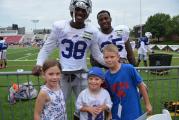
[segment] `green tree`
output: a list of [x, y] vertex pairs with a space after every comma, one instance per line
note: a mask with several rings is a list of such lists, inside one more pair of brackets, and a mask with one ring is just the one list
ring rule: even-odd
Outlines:
[[147, 21], [146, 22], [145, 26], [144, 31], [148, 31], [152, 33], [154, 37], [156, 37], [158, 40], [159, 42], [160, 38], [161, 37], [167, 35], [168, 31], [166, 30], [169, 30], [171, 22], [171, 20], [170, 15], [162, 13], [158, 13], [154, 15], [149, 17]]
[[175, 16], [174, 16], [171, 21], [171, 30], [172, 28], [171, 33], [174, 34], [175, 34], [179, 36], [179, 15]]

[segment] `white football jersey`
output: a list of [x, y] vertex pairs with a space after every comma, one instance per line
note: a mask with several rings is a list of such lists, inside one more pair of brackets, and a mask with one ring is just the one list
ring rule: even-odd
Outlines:
[[87, 70], [86, 57], [86, 56], [88, 49], [90, 49], [93, 56], [99, 62], [104, 65], [105, 64], [103, 58], [102, 54], [99, 49], [97, 42], [97, 29], [94, 27], [88, 24], [83, 28], [81, 29], [76, 29], [71, 27], [70, 25], [70, 21], [57, 21], [59, 22], [55, 22], [53, 26], [52, 31], [49, 37], [45, 42], [45, 43], [40, 51], [38, 55], [37, 61], [37, 65], [42, 65], [45, 60], [47, 59], [48, 55], [52, 52], [55, 47], [59, 47], [60, 61], [60, 62], [62, 66], [62, 71], [70, 71], [83, 70]]
[[105, 34], [101, 32], [99, 32], [98, 37], [98, 43], [100, 47], [101, 51], [107, 44], [113, 44], [117, 46], [119, 51], [119, 54], [121, 58], [127, 58], [127, 52], [125, 48], [125, 42], [128, 40], [129, 36], [129, 29], [128, 31], [126, 27], [123, 26], [125, 25], [121, 25], [116, 27], [115, 27], [111, 33], [109, 34]]
[[[87, 87], [86, 89], [81, 92], [78, 97], [76, 103], [76, 108], [79, 112], [80, 110], [83, 106], [99, 107], [98, 106], [105, 104], [109, 109], [110, 110], [111, 110], [112, 104], [112, 102], [109, 94], [108, 91], [103, 88], [101, 88], [100, 92], [98, 94], [92, 95], [92, 94]], [[80, 112], [80, 120], [105, 120], [104, 117], [105, 119], [104, 115], [104, 112], [99, 113], [98, 115], [94, 116], [88, 112]]]
[[138, 49], [138, 54], [148, 55], [147, 54], [147, 52], [150, 51], [151, 53], [151, 49], [149, 47], [149, 41], [151, 40], [146, 37], [142, 37], [140, 38], [139, 39], [140, 43], [140, 47]]

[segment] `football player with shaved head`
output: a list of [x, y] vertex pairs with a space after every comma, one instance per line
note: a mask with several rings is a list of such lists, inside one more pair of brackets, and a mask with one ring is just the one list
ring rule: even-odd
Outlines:
[[71, 0], [70, 7], [69, 5], [70, 14], [72, 18], [71, 20], [62, 21], [58, 21], [53, 24], [52, 31], [49, 37], [45, 42], [37, 57], [37, 61], [36, 65], [32, 71], [34, 75], [39, 75], [40, 71], [41, 71], [41, 67], [45, 60], [47, 59], [49, 54], [57, 47], [59, 48], [59, 62], [61, 63], [62, 67], [62, 72], [64, 73], [60, 82], [64, 95], [65, 99], [68, 100], [68, 99], [71, 95], [71, 93], [72, 89], [74, 94], [76, 98], [80, 92], [85, 88], [87, 87], [87, 77], [86, 72], [81, 74], [81, 70], [84, 71], [87, 71], [87, 66], [86, 59], [87, 51], [90, 50], [92, 55], [96, 60], [104, 65], [103, 55], [102, 54], [97, 43], [97, 29], [90, 24], [85, 24], [85, 20], [87, 19], [89, 15], [92, 11], [92, 4], [91, 0]]
[[[109, 44], [113, 44], [117, 46], [119, 51], [120, 57], [122, 63], [129, 63], [135, 66], [136, 62], [135, 61], [135, 57], [129, 40], [129, 36], [130, 30], [129, 32], [129, 27], [125, 25], [119, 25], [115, 27], [112, 27], [111, 23], [112, 21], [112, 19], [109, 11], [105, 10], [101, 10], [97, 15], [97, 20], [100, 27], [99, 31], [100, 31], [98, 35], [98, 43], [100, 47], [101, 51], [105, 46]], [[97, 66], [102, 67], [102, 65], [98, 64], [97, 61], [93, 60], [92, 56], [90, 60], [92, 65], [93, 66]]]

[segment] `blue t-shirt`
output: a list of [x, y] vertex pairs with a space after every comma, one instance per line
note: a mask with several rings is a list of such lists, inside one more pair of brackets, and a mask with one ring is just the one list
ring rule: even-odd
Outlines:
[[[107, 71], [105, 75], [105, 77], [107, 88], [109, 91], [113, 103], [112, 110], [112, 119], [119, 120], [133, 120], [139, 117], [142, 113], [140, 102], [140, 97], [137, 90], [137, 85], [139, 85], [142, 81], [142, 79], [136, 70], [132, 65], [128, 64], [121, 64], [121, 67], [119, 71], [115, 73], [110, 73], [110, 71]], [[121, 118], [119, 118], [118, 113], [118, 107], [120, 103], [122, 106]]]

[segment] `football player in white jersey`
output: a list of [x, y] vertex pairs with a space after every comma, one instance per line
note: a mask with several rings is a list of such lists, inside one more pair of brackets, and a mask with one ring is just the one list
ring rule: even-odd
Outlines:
[[149, 48], [150, 37], [151, 39], [152, 35], [150, 32], [146, 32], [144, 37], [140, 37], [139, 40], [138, 56], [138, 60], [137, 65], [138, 67], [140, 63], [143, 59], [144, 65], [145, 66], [147, 66], [147, 55], [148, 51], [151, 52], [153, 51]]
[[6, 57], [8, 45], [5, 40], [6, 39], [2, 39], [4, 38], [0, 36], [0, 68], [6, 68], [7, 66], [7, 55]]
[[[103, 10], [97, 14], [97, 17], [98, 23], [100, 27], [100, 31], [98, 35], [98, 43], [100, 47], [100, 48], [102, 52], [103, 47], [104, 47], [108, 44], [114, 44], [118, 47], [120, 56], [122, 58], [120, 58], [122, 63], [128, 63], [135, 65], [135, 59], [134, 55], [129, 39], [129, 34], [130, 32], [128, 27], [124, 25], [120, 25], [116, 27], [113, 28], [111, 25], [112, 18], [111, 17], [109, 11]], [[99, 64], [92, 59], [91, 58], [91, 63], [94, 67], [95, 66]]]
[[93, 57], [97, 59], [96, 60], [104, 65], [103, 55], [102, 54], [97, 43], [97, 29], [89, 24], [85, 24], [85, 21], [88, 17], [92, 10], [92, 5], [91, 0], [71, 0], [70, 7], [69, 6], [71, 17], [72, 15], [72, 20], [62, 21], [55, 22], [53, 25], [52, 31], [49, 37], [45, 42], [38, 55], [37, 60], [36, 67], [31, 71], [35, 75], [39, 75], [40, 71], [42, 65], [54, 48], [59, 47], [59, 59], [62, 66], [62, 70], [63, 74], [62, 79], [60, 83], [64, 94], [65, 100], [70, 100], [68, 99], [71, 95], [71, 91], [73, 90], [76, 98], [81, 91], [82, 90], [87, 87], [87, 74], [79, 72], [77, 71], [85, 71], [87, 70], [87, 66], [86, 59], [87, 51], [90, 50]]

